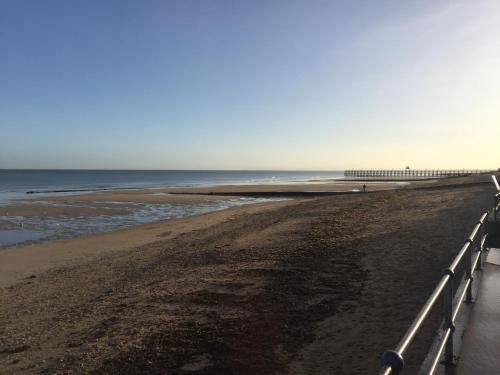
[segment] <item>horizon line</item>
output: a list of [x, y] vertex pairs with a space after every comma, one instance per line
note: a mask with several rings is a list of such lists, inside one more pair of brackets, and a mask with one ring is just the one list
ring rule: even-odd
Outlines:
[[[152, 172], [171, 171], [214, 172], [221, 172], [225, 171], [230, 172], [261, 172], [269, 171], [284, 172], [334, 172], [350, 170], [404, 170], [407, 168], [352, 168], [330, 169], [181, 169], [177, 168], [171, 169], [139, 169], [117, 168], [0, 168], [0, 171], [139, 171]], [[409, 168], [409, 170], [477, 170], [486, 172], [499, 170], [500, 168], [430, 168]]]

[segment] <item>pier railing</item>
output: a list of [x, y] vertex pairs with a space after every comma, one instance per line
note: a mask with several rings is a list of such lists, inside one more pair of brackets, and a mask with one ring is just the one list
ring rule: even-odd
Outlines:
[[[497, 191], [495, 197], [495, 204], [493, 209], [483, 214], [450, 266], [444, 270], [441, 279], [394, 350], [387, 350], [382, 357], [382, 368], [379, 375], [393, 375], [398, 374], [404, 369], [404, 355], [419, 330], [438, 300], [443, 298], [443, 322], [438, 337], [437, 349], [434, 353], [425, 372], [432, 375], [441, 359], [445, 366], [453, 364], [454, 356], [454, 347], [453, 337], [455, 329], [455, 320], [464, 302], [472, 302], [472, 286], [475, 272], [482, 269], [483, 263], [483, 254], [487, 249], [485, 245], [488, 235], [488, 229], [486, 221], [489, 214], [496, 215], [499, 211], [500, 188], [496, 177], [492, 175]], [[455, 289], [455, 274], [460, 267], [465, 267], [465, 274], [459, 286]]]
[[487, 170], [472, 170], [466, 169], [454, 170], [416, 170], [405, 169], [401, 170], [344, 170], [344, 177], [349, 178], [425, 178], [452, 177], [466, 176], [491, 172]]

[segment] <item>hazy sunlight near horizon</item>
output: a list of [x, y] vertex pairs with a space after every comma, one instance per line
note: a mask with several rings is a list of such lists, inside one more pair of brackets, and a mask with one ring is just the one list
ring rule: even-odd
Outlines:
[[496, 1], [305, 1], [79, 1], [27, 1], [5, 0], [0, 10], [0, 168], [252, 169], [301, 169], [404, 168], [498, 168], [500, 160], [500, 39], [500, 2]]

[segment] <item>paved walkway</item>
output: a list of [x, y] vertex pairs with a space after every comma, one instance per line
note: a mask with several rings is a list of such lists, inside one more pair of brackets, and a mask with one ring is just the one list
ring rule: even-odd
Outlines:
[[470, 317], [464, 337], [460, 357], [455, 374], [460, 375], [496, 375], [500, 374], [500, 249], [490, 249], [485, 265], [479, 288], [479, 292]]

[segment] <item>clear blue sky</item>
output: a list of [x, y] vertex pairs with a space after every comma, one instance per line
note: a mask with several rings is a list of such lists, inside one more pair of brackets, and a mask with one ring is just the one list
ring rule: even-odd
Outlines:
[[313, 169], [429, 167], [500, 167], [500, 2], [459, 0], [347, 1], [243, 1], [59, 0], [3, 0], [0, 4], [0, 168], [257, 169]]

